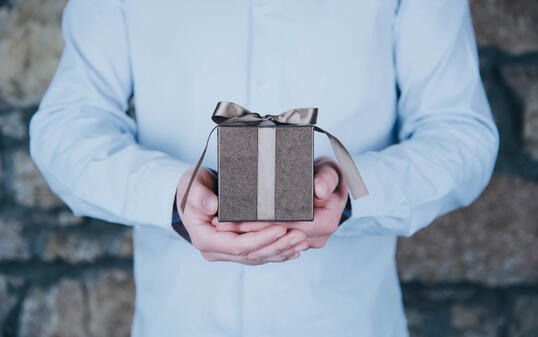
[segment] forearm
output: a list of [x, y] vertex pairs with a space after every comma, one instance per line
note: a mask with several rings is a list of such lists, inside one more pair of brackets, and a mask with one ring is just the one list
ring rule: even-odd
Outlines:
[[492, 122], [484, 124], [478, 123], [470, 125], [453, 124], [453, 131], [447, 130], [448, 126], [442, 130], [432, 127], [421, 135], [416, 134], [415, 139], [391, 147], [379, 152], [369, 152], [355, 157], [370, 192], [369, 196], [352, 202], [353, 215], [337, 233], [344, 235], [396, 235], [409, 236], [433, 221], [436, 217], [462, 206], [466, 206], [475, 200], [488, 183], [494, 167], [498, 146], [497, 131]]
[[398, 115], [395, 127], [398, 143], [380, 151], [371, 151], [354, 157], [370, 193], [367, 197], [353, 201], [353, 216], [337, 232], [343, 235], [355, 235], [372, 234], [409, 236], [430, 223], [435, 217], [472, 202], [482, 191], [491, 177], [498, 149], [499, 137], [480, 78], [475, 40], [467, 1], [440, 0], [436, 1], [417, 0], [413, 1], [402, 1], [394, 27], [394, 39], [396, 79], [400, 94], [396, 108]]
[[129, 55], [123, 16], [123, 3], [119, 1], [98, 2], [79, 0], [71, 0], [66, 7], [62, 19], [62, 27], [65, 43], [65, 47], [59, 67], [50, 86], [30, 124], [30, 151], [33, 159], [55, 193], [78, 215], [90, 216], [117, 223], [157, 227], [174, 234], [169, 225], [171, 220], [170, 213], [177, 184], [182, 174], [190, 166], [164, 152], [151, 150], [139, 144], [136, 139], [137, 128], [134, 120], [125, 114], [133, 91]]

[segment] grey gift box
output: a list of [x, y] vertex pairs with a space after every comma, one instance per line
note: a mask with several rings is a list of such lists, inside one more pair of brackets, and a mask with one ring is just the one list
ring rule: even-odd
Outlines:
[[354, 200], [368, 195], [368, 190], [350, 154], [339, 140], [327, 131], [315, 125], [317, 118], [317, 108], [298, 108], [289, 110], [277, 115], [262, 115], [252, 112], [233, 102], [219, 101], [211, 118], [217, 125], [210, 132], [203, 151], [194, 169], [183, 196], [180, 206], [181, 212], [185, 212], [189, 193], [208, 148], [209, 141], [215, 129], [218, 129], [219, 221], [313, 221], [313, 131], [321, 132], [327, 136], [334, 152], [342, 173]]
[[259, 125], [219, 125], [217, 129], [218, 135], [218, 196], [219, 202], [218, 217], [220, 221], [313, 221], [313, 177], [314, 173], [313, 156], [313, 127], [309, 125], [298, 126], [263, 123]]

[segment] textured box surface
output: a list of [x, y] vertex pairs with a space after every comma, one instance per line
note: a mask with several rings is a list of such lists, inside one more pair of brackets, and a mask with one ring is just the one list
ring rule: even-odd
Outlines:
[[[261, 221], [265, 220], [284, 221], [313, 221], [313, 128], [309, 126], [293, 126], [281, 125], [272, 127], [274, 131], [274, 146], [275, 160], [260, 160], [259, 153], [260, 149], [267, 149], [267, 138], [259, 139], [267, 134], [258, 131], [268, 126], [218, 126], [218, 175], [219, 221]], [[273, 217], [261, 216], [259, 200], [274, 208]], [[274, 185], [274, 189], [269, 195], [265, 190], [260, 191], [258, 186], [267, 185], [267, 181]], [[274, 183], [265, 175], [274, 173]], [[268, 163], [275, 167], [257, 167]], [[259, 184], [259, 179], [266, 179], [263, 184]], [[267, 201], [268, 195], [275, 200]]]

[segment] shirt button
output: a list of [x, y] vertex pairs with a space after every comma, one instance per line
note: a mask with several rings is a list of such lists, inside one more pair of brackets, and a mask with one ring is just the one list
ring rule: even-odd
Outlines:
[[267, 4], [263, 5], [260, 9], [262, 14], [267, 15], [270, 11], [270, 6]]
[[269, 87], [267, 83], [262, 83], [259, 87], [259, 91], [263, 93], [267, 92], [269, 89]]

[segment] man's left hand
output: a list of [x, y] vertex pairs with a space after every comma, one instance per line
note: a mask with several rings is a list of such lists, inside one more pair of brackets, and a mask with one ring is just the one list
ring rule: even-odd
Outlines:
[[[303, 231], [306, 235], [306, 239], [301, 244], [301, 248], [320, 248], [324, 247], [329, 238], [337, 229], [344, 209], [346, 204], [348, 195], [347, 186], [337, 163], [329, 157], [320, 157], [315, 160], [314, 195], [314, 222], [280, 222], [280, 224], [290, 229], [297, 229]], [[239, 233], [257, 231], [276, 223], [270, 222], [244, 222], [240, 223], [228, 222], [221, 222], [215, 217], [211, 223], [216, 226], [218, 231], [231, 231]], [[264, 252], [264, 248], [250, 253], [254, 255], [254, 258], [263, 258]]]

